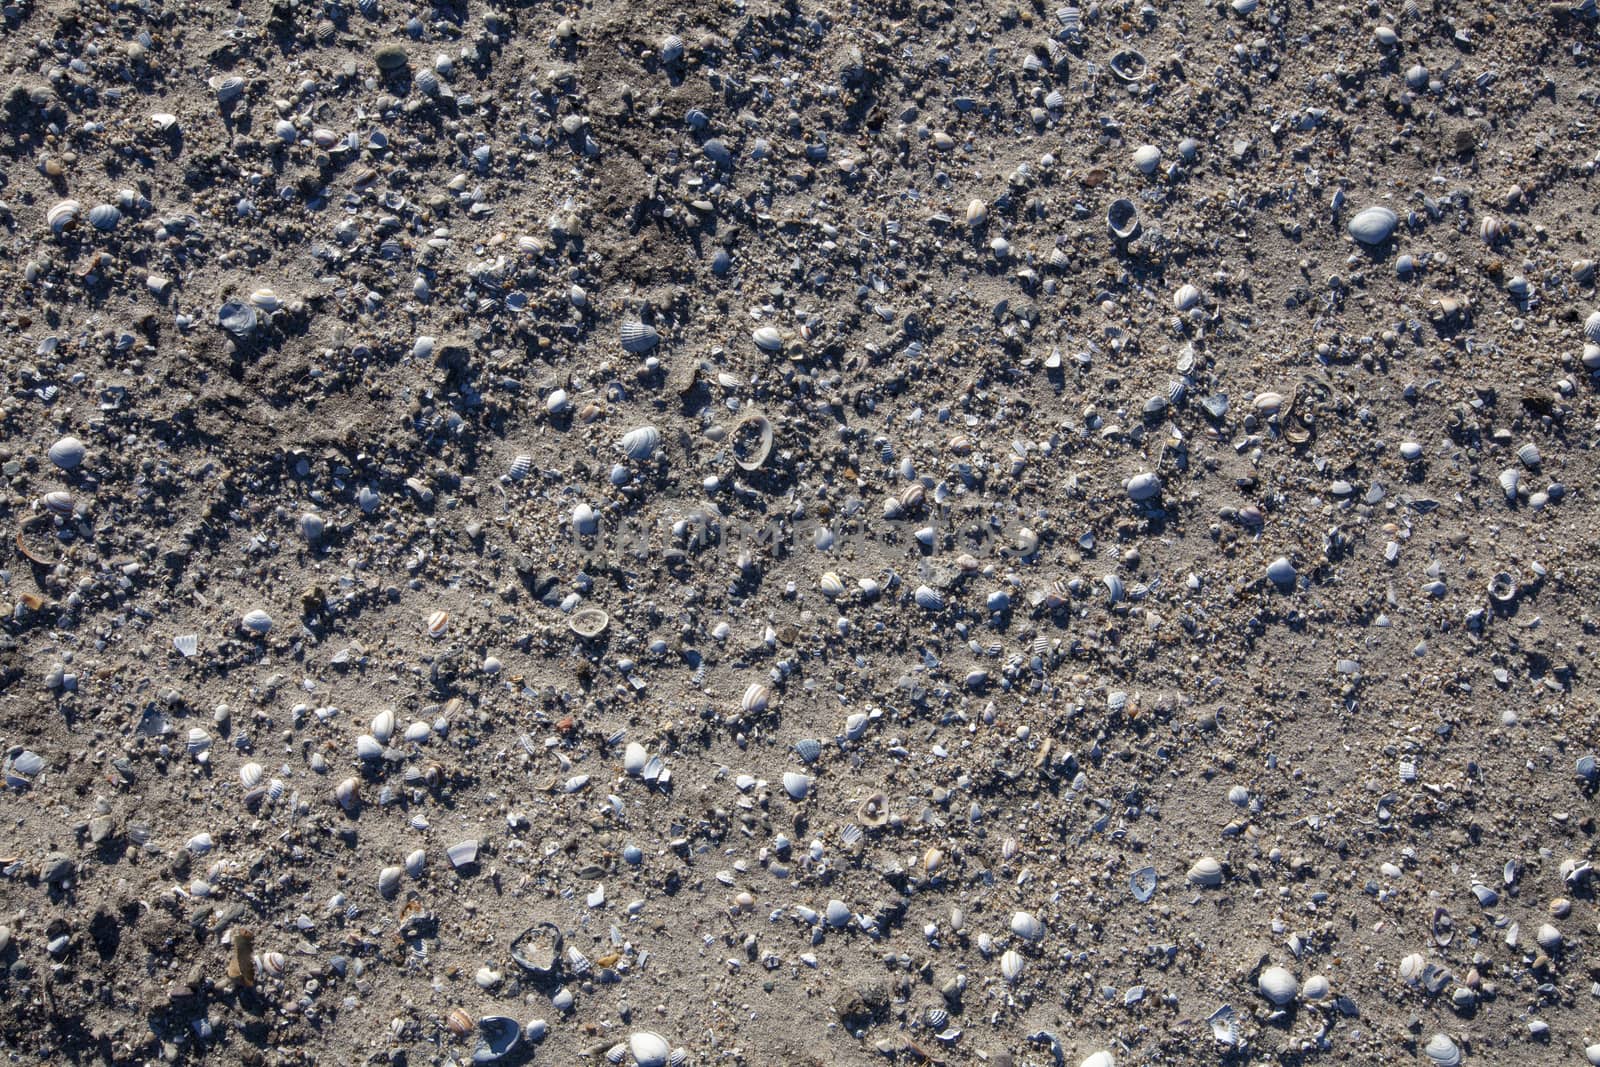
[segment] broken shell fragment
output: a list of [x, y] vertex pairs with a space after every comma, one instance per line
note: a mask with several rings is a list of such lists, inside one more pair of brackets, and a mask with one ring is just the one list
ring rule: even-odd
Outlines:
[[735, 462], [743, 471], [755, 471], [765, 464], [772, 450], [774, 438], [773, 427], [764, 415], [752, 414], [737, 424], [731, 436], [731, 446]]

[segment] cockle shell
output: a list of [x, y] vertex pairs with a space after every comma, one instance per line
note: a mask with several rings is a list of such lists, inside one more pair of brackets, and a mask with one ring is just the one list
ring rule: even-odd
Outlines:
[[656, 347], [659, 342], [659, 333], [655, 328], [645, 323], [631, 320], [622, 323], [619, 330], [622, 347], [631, 354], [642, 354]]

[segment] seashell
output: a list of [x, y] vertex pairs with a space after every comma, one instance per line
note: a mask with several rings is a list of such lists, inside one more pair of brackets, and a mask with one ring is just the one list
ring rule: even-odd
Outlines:
[[1135, 899], [1141, 903], [1148, 902], [1153, 896], [1158, 884], [1158, 875], [1155, 867], [1147, 866], [1134, 871], [1130, 878], [1130, 889]]
[[47, 210], [47, 222], [54, 235], [59, 236], [76, 221], [82, 210], [82, 205], [78, 200], [67, 199], [58, 202]]
[[439, 638], [446, 632], [450, 619], [449, 611], [438, 610], [433, 612], [428, 616], [425, 624], [427, 633], [430, 637]]
[[70, 516], [74, 509], [74, 499], [70, 493], [62, 490], [55, 490], [43, 494], [36, 503], [50, 513], [63, 517]]
[[783, 346], [783, 336], [779, 329], [770, 325], [764, 325], [753, 331], [752, 338], [755, 344], [764, 351], [774, 352], [781, 350]]
[[189, 754], [198, 760], [203, 761], [212, 744], [212, 740], [209, 734], [202, 727], [192, 727], [187, 734], [186, 748]]
[[1294, 585], [1297, 577], [1296, 569], [1288, 559], [1281, 556], [1271, 562], [1266, 569], [1266, 576], [1269, 582], [1282, 587]]
[[1519, 472], [1513, 468], [1508, 468], [1501, 471], [1498, 477], [1498, 481], [1508, 502], [1514, 504], [1518, 496], [1521, 477]]
[[284, 306], [284, 302], [275, 291], [269, 288], [260, 288], [253, 291], [248, 298], [251, 304], [263, 311], [270, 313], [279, 310]]
[[1411, 953], [1402, 958], [1397, 969], [1399, 975], [1402, 980], [1410, 984], [1419, 982], [1426, 966], [1426, 961], [1422, 953]]
[[669, 34], [661, 39], [658, 45], [658, 53], [662, 63], [670, 65], [676, 63], [683, 58], [685, 47], [681, 38], [676, 35]]
[[1019, 978], [1024, 968], [1025, 962], [1023, 957], [1016, 951], [1007, 949], [1002, 955], [1000, 961], [1000, 968], [1002, 976], [1006, 982], [1013, 983]]
[[622, 437], [620, 444], [623, 452], [629, 459], [637, 461], [647, 461], [653, 456], [661, 440], [661, 433], [653, 426], [645, 425], [630, 431]]
[[1357, 213], [1347, 225], [1347, 230], [1352, 238], [1366, 246], [1377, 246], [1383, 244], [1393, 233], [1398, 223], [1398, 216], [1390, 209], [1380, 206], [1371, 206]]
[[1314, 1003], [1322, 1001], [1330, 994], [1330, 981], [1323, 975], [1314, 975], [1306, 980], [1301, 989], [1301, 994], [1305, 1000]]
[[870, 827], [881, 827], [887, 823], [889, 818], [887, 798], [881, 793], [875, 793], [862, 800], [858, 805], [856, 811], [856, 817], [861, 824]]
[[599, 515], [587, 502], [581, 502], [572, 509], [570, 518], [571, 524], [575, 532], [581, 536], [592, 536], [598, 533], [600, 525]]
[[479, 842], [475, 839], [466, 839], [449, 846], [446, 851], [448, 859], [454, 869], [461, 870], [470, 866], [478, 860]]
[[945, 604], [944, 599], [939, 592], [926, 585], [921, 585], [915, 590], [914, 600], [918, 607], [930, 612], [938, 612], [944, 609]]
[[1115, 1061], [1111, 1052], [1104, 1050], [1100, 1050], [1091, 1054], [1082, 1061], [1079, 1067], [1115, 1067]]
[[1162, 155], [1160, 149], [1155, 146], [1146, 144], [1135, 149], [1132, 155], [1132, 159], [1135, 166], [1140, 172], [1146, 175], [1152, 175], [1159, 166]]
[[1506, 605], [1515, 601], [1518, 595], [1518, 585], [1514, 577], [1508, 572], [1499, 572], [1491, 578], [1488, 587], [1488, 591], [1492, 599], [1498, 604]]
[[165, 134], [176, 128], [178, 124], [178, 117], [172, 113], [162, 112], [154, 112], [149, 117], [149, 122], [152, 129], [159, 134]]
[[1522, 445], [1517, 451], [1517, 457], [1524, 465], [1531, 469], [1536, 469], [1541, 465], [1542, 457], [1536, 445], [1530, 442]]
[[770, 421], [763, 415], [753, 413], [736, 425], [731, 436], [731, 447], [736, 465], [746, 471], [758, 470], [770, 456], [774, 440], [774, 432]]
[[218, 312], [217, 323], [220, 328], [238, 338], [245, 338], [255, 329], [258, 323], [257, 311], [252, 305], [236, 300], [229, 300], [222, 305]]
[[626, 774], [636, 777], [641, 774], [649, 759], [648, 752], [644, 746], [637, 742], [629, 742], [624, 753], [623, 766]]
[[785, 772], [782, 777], [782, 784], [785, 791], [792, 800], [799, 801], [806, 799], [810, 792], [813, 780], [810, 776], [797, 772]]
[[448, 1031], [457, 1035], [464, 1035], [472, 1032], [475, 1025], [471, 1016], [463, 1008], [457, 1007], [450, 1010], [443, 1019], [443, 1024]]
[[668, 1061], [668, 1067], [684, 1067], [688, 1064], [689, 1056], [688, 1051], [681, 1046], [673, 1049]]
[[1459, 1067], [1462, 1061], [1462, 1055], [1459, 1048], [1453, 1040], [1443, 1033], [1435, 1033], [1422, 1049], [1428, 1061], [1435, 1067]]
[[1173, 304], [1176, 311], [1183, 312], [1189, 311], [1199, 303], [1202, 297], [1200, 290], [1192, 284], [1186, 283], [1176, 290], [1173, 297]]
[[334, 798], [341, 808], [347, 812], [353, 812], [359, 804], [359, 788], [356, 778], [350, 777], [339, 782], [334, 791]]
[[648, 1031], [640, 1031], [630, 1035], [628, 1039], [628, 1048], [639, 1067], [666, 1067], [671, 1054], [668, 1042], [659, 1034]]
[[827, 924], [835, 928], [844, 928], [850, 921], [852, 916], [849, 907], [840, 900], [832, 898], [825, 908], [824, 915]]
[[262, 781], [264, 774], [264, 770], [260, 763], [249, 762], [240, 767], [239, 776], [243, 786], [247, 791], [256, 788]]
[[390, 709], [385, 709], [377, 714], [371, 721], [370, 728], [372, 737], [382, 744], [387, 744], [393, 736], [396, 726], [396, 717], [394, 711]]
[[1186, 876], [1190, 883], [1197, 886], [1212, 888], [1220, 886], [1223, 881], [1223, 871], [1220, 863], [1213, 857], [1205, 856], [1197, 860], [1189, 869]]
[[208, 854], [214, 847], [214, 840], [208, 832], [201, 832], [191, 837], [185, 844], [185, 849], [196, 856]]
[[607, 1062], [614, 1064], [622, 1064], [628, 1056], [628, 1048], [626, 1044], [619, 1042], [605, 1052], [604, 1057]]
[[385, 899], [393, 899], [398, 892], [402, 875], [402, 869], [398, 866], [386, 866], [380, 872], [378, 880], [378, 889], [381, 896]]
[[574, 633], [586, 639], [597, 637], [606, 630], [609, 624], [609, 615], [601, 609], [591, 607], [582, 609], [573, 614], [568, 623], [569, 629]]
[[1258, 988], [1262, 996], [1281, 1008], [1294, 1000], [1298, 992], [1298, 982], [1292, 973], [1285, 968], [1273, 966], [1263, 970], [1258, 979]]
[[1010, 924], [1010, 928], [1013, 934], [1026, 941], [1035, 942], [1043, 938], [1045, 931], [1044, 924], [1036, 917], [1027, 911], [1018, 911], [1013, 914]]
[[424, 95], [430, 97], [437, 97], [440, 92], [442, 83], [438, 74], [432, 68], [423, 67], [417, 71], [413, 81], [414, 86]]
[[1156, 474], [1149, 472], [1142, 472], [1127, 480], [1123, 485], [1130, 500], [1136, 503], [1147, 501], [1159, 495], [1162, 489], [1162, 483]]
[[89, 210], [87, 217], [91, 225], [97, 230], [104, 232], [109, 232], [115, 229], [122, 219], [122, 211], [114, 205], [104, 203], [95, 206]]
[[47, 456], [54, 465], [63, 470], [74, 470], [85, 461], [87, 449], [86, 445], [80, 440], [70, 435], [61, 437], [52, 444], [47, 452]]
[[752, 683], [746, 690], [741, 699], [741, 708], [744, 712], [752, 714], [759, 714], [766, 711], [771, 701], [771, 690], [762, 683]]
[[1546, 953], [1553, 956], [1561, 949], [1563, 942], [1563, 936], [1557, 928], [1547, 923], [1540, 926], [1535, 935], [1535, 941]]
[[356, 746], [356, 751], [358, 758], [364, 761], [373, 761], [383, 758], [383, 746], [373, 737], [367, 734], [363, 734], [357, 737]]
[[1583, 327], [1583, 332], [1586, 340], [1591, 344], [1600, 345], [1600, 310], [1596, 310], [1586, 318]]
[[633, 320], [623, 321], [619, 329], [619, 333], [622, 346], [627, 352], [634, 354], [642, 354], [656, 347], [660, 339], [658, 331], [648, 324]]
[[245, 87], [245, 80], [237, 75], [213, 79], [210, 84], [215, 93], [218, 104], [225, 108], [236, 102], [242, 97]]
[[274, 951], [269, 951], [256, 956], [255, 961], [256, 970], [273, 978], [282, 978], [288, 969], [288, 959], [282, 952]]
[[1141, 220], [1136, 206], [1131, 200], [1121, 198], [1113, 201], [1107, 210], [1106, 221], [1111, 234], [1120, 240], [1130, 240], [1138, 234], [1141, 228]]
[[192, 658], [198, 652], [198, 635], [193, 634], [178, 635], [173, 638], [173, 644], [175, 649], [186, 658]]
[[835, 599], [844, 593], [845, 587], [842, 579], [834, 572], [830, 571], [824, 573], [819, 580], [819, 590], [826, 598]]
[[499, 1062], [512, 1054], [520, 1044], [522, 1037], [522, 1026], [517, 1020], [504, 1016], [486, 1016], [478, 1020], [479, 1039], [471, 1057], [473, 1064], [487, 1064]]
[[975, 229], [984, 226], [988, 219], [988, 208], [983, 200], [975, 198], [969, 201], [965, 214], [967, 225]]
[[821, 743], [817, 739], [806, 738], [795, 743], [794, 750], [803, 762], [809, 764], [815, 762], [820, 756], [822, 749]]
[[560, 965], [563, 942], [561, 931], [553, 924], [547, 922], [531, 926], [518, 935], [511, 944], [511, 956], [518, 965], [536, 977], [553, 977]]
[[1126, 83], [1135, 82], [1143, 78], [1148, 68], [1145, 58], [1140, 52], [1132, 49], [1123, 49], [1114, 53], [1109, 59], [1107, 65], [1115, 77]]

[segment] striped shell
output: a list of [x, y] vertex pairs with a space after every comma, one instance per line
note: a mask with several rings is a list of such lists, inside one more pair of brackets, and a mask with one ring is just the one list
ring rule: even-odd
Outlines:
[[512, 461], [506, 476], [513, 481], [519, 481], [526, 477], [531, 470], [533, 463], [532, 456], [525, 454], [520, 454]]
[[359, 803], [359, 787], [356, 779], [351, 777], [343, 780], [335, 787], [334, 798], [341, 808], [347, 812], [353, 811]]
[[658, 48], [661, 61], [666, 64], [672, 64], [678, 62], [683, 56], [685, 48], [683, 40], [678, 35], [670, 34], [660, 40]]
[[54, 234], [59, 236], [71, 225], [75, 222], [82, 210], [82, 204], [76, 200], [67, 199], [57, 202], [47, 212], [47, 223]]
[[255, 762], [250, 762], [243, 765], [240, 769], [239, 774], [242, 785], [247, 790], [256, 788], [262, 781], [264, 774], [264, 770], [260, 764]]
[[103, 203], [95, 206], [89, 210], [87, 217], [90, 223], [94, 228], [103, 232], [108, 232], [114, 230], [122, 219], [122, 212], [115, 205]]
[[193, 634], [178, 635], [173, 638], [173, 644], [175, 649], [186, 658], [192, 658], [198, 651], [198, 635]]
[[1183, 312], [1190, 310], [1200, 302], [1202, 294], [1196, 286], [1186, 283], [1176, 290], [1173, 297], [1173, 304], [1176, 311]]
[[1000, 966], [1002, 976], [1008, 983], [1015, 982], [1023, 971], [1025, 962], [1023, 957], [1014, 950], [1006, 950], [1001, 957]]
[[370, 728], [372, 736], [381, 743], [387, 744], [392, 737], [396, 728], [396, 717], [394, 711], [390, 709], [381, 710], [373, 719]]
[[425, 865], [426, 855], [425, 851], [419, 848], [408, 854], [404, 862], [404, 868], [407, 874], [414, 879], [420, 877]]
[[74, 508], [74, 500], [70, 492], [62, 490], [55, 490], [43, 494], [38, 501], [39, 505], [51, 513], [60, 516], [70, 516]]
[[944, 609], [944, 599], [938, 591], [926, 585], [921, 585], [915, 590], [914, 599], [917, 605], [924, 610], [931, 612], [937, 612]]
[[253, 291], [249, 297], [250, 302], [263, 311], [270, 313], [283, 308], [284, 302], [275, 291], [269, 288], [261, 288]]
[[646, 425], [630, 431], [623, 436], [620, 443], [623, 452], [630, 459], [637, 461], [647, 461], [653, 456], [661, 441], [661, 432], [652, 426]]
[[1600, 309], [1590, 314], [1584, 322], [1583, 330], [1586, 340], [1593, 344], [1600, 344]]
[[264, 972], [273, 978], [280, 978], [286, 973], [288, 966], [287, 957], [282, 952], [274, 951], [269, 951], [259, 955], [256, 959], [257, 968], [258, 972]]
[[822, 749], [821, 743], [817, 739], [807, 738], [796, 742], [794, 748], [797, 755], [806, 763], [812, 763], [820, 756]]
[[654, 327], [641, 322], [631, 320], [622, 322], [619, 331], [622, 347], [629, 353], [642, 354], [651, 350], [659, 343], [659, 333]]
[[1223, 875], [1221, 864], [1213, 857], [1201, 857], [1188, 869], [1187, 876], [1189, 882], [1197, 886], [1213, 888], [1222, 885]]
[[758, 714], [767, 710], [771, 700], [771, 692], [769, 688], [760, 682], [749, 685], [741, 700], [741, 709], [747, 713]]
[[837, 573], [829, 571], [823, 574], [819, 581], [819, 589], [825, 597], [833, 599], [843, 595], [845, 587], [843, 581]]
[[237, 101], [243, 94], [245, 86], [245, 80], [238, 76], [230, 76], [213, 80], [212, 85], [219, 105], [226, 107]]
[[445, 632], [450, 619], [449, 612], [441, 610], [432, 613], [427, 617], [426, 626], [428, 635], [435, 638], [441, 637]]

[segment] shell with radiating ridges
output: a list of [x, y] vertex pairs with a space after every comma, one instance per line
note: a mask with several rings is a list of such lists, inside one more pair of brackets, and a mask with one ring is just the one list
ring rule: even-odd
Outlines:
[[123, 218], [121, 210], [114, 205], [103, 203], [91, 208], [87, 214], [88, 221], [97, 231], [108, 232], [114, 230]]
[[619, 329], [619, 334], [622, 346], [628, 352], [634, 354], [642, 354], [656, 347], [660, 339], [658, 331], [648, 324], [634, 320], [623, 321]]
[[621, 449], [628, 458], [637, 461], [645, 461], [653, 456], [661, 441], [660, 431], [653, 426], [645, 425], [636, 428], [623, 435], [620, 442]]
[[1001, 955], [1000, 966], [1001, 974], [1008, 983], [1015, 982], [1022, 972], [1025, 962], [1023, 957], [1014, 950], [1007, 950]]
[[938, 612], [944, 609], [944, 597], [936, 590], [926, 585], [921, 585], [914, 591], [914, 600], [918, 607], [930, 612]]

